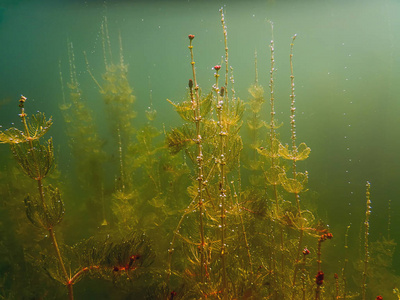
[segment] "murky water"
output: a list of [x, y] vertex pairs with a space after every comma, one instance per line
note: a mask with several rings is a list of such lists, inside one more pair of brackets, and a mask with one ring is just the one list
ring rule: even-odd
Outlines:
[[[176, 103], [184, 100], [188, 92], [187, 83], [192, 76], [188, 46], [188, 34], [195, 34], [194, 49], [197, 80], [204, 94], [210, 92], [215, 81], [213, 66], [224, 63], [224, 41], [219, 10], [223, 6], [228, 34], [229, 64], [233, 69], [235, 95], [246, 102], [250, 99], [248, 88], [255, 81], [254, 54], [257, 50], [258, 81], [264, 86], [266, 101], [260, 113], [263, 120], [269, 121], [269, 104], [270, 40], [275, 40], [275, 100], [276, 118], [284, 124], [279, 130], [281, 143], [290, 143], [290, 74], [289, 55], [292, 36], [296, 34], [293, 59], [295, 80], [297, 141], [306, 143], [312, 150], [309, 159], [298, 163], [299, 171], [309, 171], [309, 196], [314, 200], [313, 207], [335, 237], [331, 242], [330, 255], [342, 254], [346, 227], [351, 224], [349, 239], [353, 252], [363, 252], [362, 228], [365, 217], [365, 182], [371, 182], [372, 213], [370, 219], [370, 243], [388, 235], [388, 214], [391, 221], [390, 237], [397, 242], [400, 238], [396, 230], [399, 225], [399, 161], [398, 156], [400, 128], [398, 122], [400, 112], [398, 73], [400, 46], [398, 36], [400, 5], [397, 1], [156, 1], [16, 1], [6, 1], [0, 4], [0, 122], [2, 130], [20, 124], [18, 102], [21, 94], [27, 97], [26, 108], [28, 115], [40, 111], [53, 118], [54, 124], [47, 135], [53, 136], [58, 176], [52, 179], [63, 187], [67, 209], [62, 232], [63, 239], [70, 245], [93, 234], [98, 230], [84, 203], [87, 192], [78, 179], [77, 159], [73, 154], [69, 125], [59, 107], [70, 98], [70, 70], [73, 52], [77, 80], [97, 133], [106, 157], [102, 166], [105, 171], [102, 186], [97, 186], [99, 196], [110, 202], [121, 185], [120, 155], [133, 155], [131, 150], [118, 151], [118, 138], [109, 126], [108, 108], [95, 81], [104, 79], [105, 63], [119, 63], [121, 53], [128, 70], [128, 81], [136, 99], [133, 106], [137, 114], [131, 125], [138, 129], [148, 122], [145, 112], [150, 106], [158, 112], [152, 125], [161, 132], [167, 132], [183, 123], [166, 98]], [[19, 209], [20, 218], [8, 228], [7, 221], [0, 221], [1, 230], [9, 237], [1, 241], [4, 263], [1, 259], [0, 272], [6, 275], [4, 283], [0, 283], [5, 299], [21, 299], [8, 293], [8, 289], [18, 290], [12, 278], [18, 270], [9, 271], [7, 267], [13, 240], [20, 252], [24, 248], [20, 231], [31, 227], [24, 215], [23, 199], [10, 205], [16, 182], [8, 184], [10, 168], [14, 167], [8, 147], [4, 145], [0, 148], [3, 175], [1, 214], [8, 215], [8, 209]], [[77, 299], [92, 297], [97, 286], [86, 278], [76, 294]], [[174, 231], [187, 201], [181, 199], [182, 205], [175, 207], [174, 221], [168, 220], [164, 225]], [[251, 138], [244, 122], [240, 134], [244, 141], [244, 153], [250, 149]], [[105, 204], [105, 213], [113, 225], [119, 221], [111, 204]], [[399, 251], [393, 254], [393, 273], [398, 275], [400, 268]], [[133, 183], [138, 176], [144, 185], [147, 170], [141, 169], [130, 179]], [[157, 250], [167, 252], [169, 240], [153, 247]], [[30, 286], [37, 299], [46, 294]], [[155, 145], [161, 145], [165, 135], [155, 138]], [[390, 296], [395, 285], [380, 293]], [[262, 139], [266, 142], [268, 132], [265, 128]], [[251, 176], [244, 167], [242, 176]], [[274, 24], [273, 37], [269, 20]], [[252, 181], [243, 178], [244, 185]], [[365, 299], [375, 299], [375, 293]], [[20, 222], [28, 223], [20, 229]], [[389, 199], [392, 207], [388, 212]], [[330, 290], [326, 288], [326, 298]]]

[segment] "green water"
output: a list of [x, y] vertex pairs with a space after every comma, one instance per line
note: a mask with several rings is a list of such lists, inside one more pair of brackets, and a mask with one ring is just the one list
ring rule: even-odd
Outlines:
[[[163, 131], [167, 132], [183, 123], [166, 99], [177, 103], [186, 99], [188, 78], [192, 78], [187, 34], [195, 34], [194, 49], [198, 82], [205, 94], [211, 91], [215, 81], [213, 66], [223, 63], [225, 52], [219, 9], [223, 6], [228, 33], [229, 65], [233, 67], [235, 95], [246, 102], [250, 97], [247, 90], [254, 81], [254, 52], [257, 51], [259, 83], [264, 86], [266, 101], [261, 112], [263, 120], [269, 121], [268, 89], [270, 65], [270, 42], [273, 38], [275, 47], [275, 100], [276, 118], [284, 124], [279, 130], [281, 143], [290, 143], [290, 73], [289, 58], [291, 38], [297, 33], [293, 59], [295, 80], [297, 141], [306, 143], [312, 150], [309, 159], [298, 163], [299, 172], [307, 170], [309, 174], [307, 198], [311, 199], [315, 214], [327, 224], [335, 238], [323, 247], [330, 260], [328, 271], [340, 273], [344, 258], [344, 236], [346, 228], [350, 223], [349, 240], [351, 257], [355, 265], [363, 259], [363, 224], [365, 217], [365, 182], [371, 182], [372, 209], [369, 238], [371, 243], [388, 234], [388, 214], [391, 221], [390, 237], [399, 242], [399, 169], [398, 150], [400, 146], [398, 116], [400, 110], [398, 77], [399, 53], [400, 46], [398, 36], [400, 5], [397, 1], [336, 1], [330, 0], [312, 1], [110, 1], [4, 1], [0, 2], [0, 129], [20, 126], [18, 102], [21, 94], [27, 97], [26, 108], [28, 115], [40, 111], [53, 118], [54, 124], [46, 136], [53, 138], [57, 166], [56, 174], [49, 180], [61, 187], [66, 209], [64, 220], [55, 230], [65, 244], [71, 245], [104, 231], [110, 234], [121, 229], [119, 216], [113, 209], [112, 199], [120, 180], [118, 138], [110, 128], [103, 97], [87, 70], [84, 51], [93, 75], [100, 82], [105, 71], [102, 26], [106, 17], [112, 57], [107, 53], [108, 61], [119, 62], [119, 34], [122, 42], [124, 63], [128, 66], [128, 80], [136, 99], [132, 108], [138, 113], [131, 125], [137, 129], [147, 123], [145, 112], [151, 102], [158, 114], [152, 125], [163, 133], [154, 139], [154, 145], [161, 147], [165, 138]], [[0, 221], [0, 299], [67, 299], [65, 287], [46, 276], [42, 266], [36, 266], [28, 257], [49, 248], [47, 255], [53, 256], [48, 239], [42, 231], [34, 229], [25, 216], [23, 199], [28, 188], [35, 192], [36, 186], [17, 171], [8, 147], [0, 147], [1, 176]], [[90, 110], [106, 157], [102, 162], [102, 185], [97, 187], [98, 197], [104, 197], [104, 213], [110, 224], [107, 229], [101, 226], [103, 210], [96, 204], [86, 205], [91, 193], [79, 180], [77, 172], [78, 158], [72, 154], [70, 135], [59, 106], [69, 99], [70, 61], [67, 47], [73, 43], [77, 78], [86, 105]], [[167, 249], [183, 211], [191, 201], [185, 194], [191, 178], [195, 178], [195, 167], [189, 163], [190, 172], [171, 184], [178, 198], [167, 197], [163, 205], [169, 209], [161, 225], [160, 234], [154, 223], [146, 229], [146, 218], [142, 218], [141, 230], [148, 230], [157, 258], [152, 267], [156, 270], [165, 268]], [[86, 277], [75, 285], [75, 299], [142, 299], [153, 286], [163, 281], [162, 271], [155, 271], [157, 279], [145, 278], [138, 286], [125, 288], [106, 280]], [[391, 282], [379, 289], [369, 282], [372, 289], [365, 299], [374, 299], [381, 293], [385, 299], [393, 299], [392, 289], [400, 286], [400, 253], [397, 248], [393, 256], [393, 265], [387, 268], [397, 282]], [[144, 205], [134, 213], [145, 217], [160, 214], [160, 206]], [[355, 266], [348, 286], [351, 292], [360, 293], [360, 277]], [[246, 129], [248, 106], [240, 133], [244, 142], [244, 153], [248, 153], [251, 139]], [[130, 179], [135, 184], [146, 185], [146, 170], [137, 168]], [[251, 174], [242, 163], [243, 189], [248, 187]], [[320, 298], [328, 300], [333, 284], [331, 278]], [[179, 166], [189, 158], [179, 155]], [[316, 272], [310, 268], [309, 276], [313, 282]], [[157, 202], [149, 191], [149, 203]], [[304, 246], [315, 248], [315, 244], [308, 241]], [[274, 23], [273, 37], [268, 19]], [[186, 298], [177, 292], [176, 299]], [[230, 180], [235, 181], [239, 175], [235, 174]], [[115, 235], [127, 236], [126, 231]], [[164, 299], [171, 297], [168, 290]], [[392, 207], [388, 213], [389, 199]]]

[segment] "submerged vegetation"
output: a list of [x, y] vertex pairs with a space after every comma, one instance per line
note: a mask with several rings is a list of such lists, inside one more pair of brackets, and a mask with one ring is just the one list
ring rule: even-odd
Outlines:
[[[307, 188], [308, 176], [303, 163], [312, 153], [306, 142], [297, 140], [294, 53], [295, 34], [290, 44], [289, 96], [290, 112], [289, 121], [276, 120], [275, 101], [287, 101], [275, 98], [275, 45], [271, 39], [268, 93], [258, 80], [257, 53], [255, 57], [255, 82], [248, 88], [249, 98], [243, 101], [235, 92], [233, 70], [229, 65], [226, 21], [222, 8], [220, 12], [224, 47], [223, 64], [214, 66], [214, 84], [209, 87], [201, 86], [196, 73], [196, 40], [194, 34], [188, 34], [190, 74], [183, 101], [167, 100], [182, 120], [178, 127], [160, 129], [154, 124], [157, 114], [150, 95], [150, 105], [145, 112], [146, 122], [141, 127], [134, 124], [136, 96], [128, 78], [128, 67], [124, 60], [120, 36], [118, 63], [114, 59], [106, 18], [102, 24], [101, 30], [105, 69], [100, 79], [95, 76], [89, 64], [90, 57], [84, 54], [87, 73], [95, 84], [106, 109], [107, 119], [97, 124], [93, 111], [85, 98], [85, 91], [78, 81], [73, 44], [68, 42], [69, 73], [68, 92], [64, 92], [64, 77], [60, 68], [63, 101], [60, 105], [75, 168], [74, 178], [65, 181], [56, 168], [52, 138], [42, 142], [54, 122], [40, 112], [28, 118], [25, 109], [29, 102], [23, 95], [19, 100], [21, 129], [13, 127], [0, 132], [0, 143], [8, 144], [19, 169], [11, 161], [1, 173], [2, 214], [5, 210], [8, 216], [0, 222], [2, 237], [0, 242], [1, 264], [0, 299], [74, 298], [74, 290], [95, 280], [99, 285], [83, 297], [96, 299], [97, 288], [108, 299], [383, 299], [400, 295], [394, 283], [400, 279], [390, 271], [396, 242], [390, 237], [390, 217], [387, 235], [377, 239], [370, 238], [371, 186], [366, 184], [366, 210], [359, 241], [351, 244], [348, 238], [351, 227], [344, 228], [342, 236], [331, 231], [318, 215], [312, 194]], [[76, 218], [89, 219], [77, 225], [62, 222], [75, 207], [67, 203], [77, 196], [82, 205]], [[344, 246], [340, 251], [330, 252], [331, 239], [342, 239]], [[282, 140], [280, 134], [282, 122], [290, 125], [289, 141]], [[109, 131], [114, 139], [107, 141], [101, 136], [99, 126]], [[79, 226], [83, 223], [90, 235], [82, 239]], [[32, 226], [21, 217], [23, 206], [21, 199], [25, 204], [25, 213]], [[360, 256], [355, 256], [349, 247], [359, 247]]]

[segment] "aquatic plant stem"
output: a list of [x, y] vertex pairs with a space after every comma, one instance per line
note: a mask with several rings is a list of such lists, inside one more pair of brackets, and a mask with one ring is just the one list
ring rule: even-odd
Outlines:
[[242, 232], [243, 239], [245, 244], [245, 248], [246, 248], [249, 265], [249, 269], [251, 274], [253, 274], [253, 270], [252, 268], [253, 264], [251, 255], [250, 251], [250, 247], [247, 236], [244, 223], [243, 216], [241, 212], [240, 202], [241, 190], [241, 171], [240, 173], [241, 168], [240, 155], [237, 160], [238, 174], [238, 192], [236, 191], [235, 186], [232, 181], [233, 194], [233, 198], [236, 200], [234, 202], [237, 208]]
[[306, 264], [306, 258], [310, 252], [307, 248], [305, 248], [302, 253], [303, 253], [302, 266], [302, 274], [301, 278], [302, 284], [302, 300], [306, 300], [306, 268], [305, 270]]
[[339, 299], [339, 285], [338, 274], [336, 273], [334, 274], [335, 282], [335, 299]]
[[80, 276], [81, 276], [86, 272], [93, 269], [98, 269], [101, 267], [99, 266], [94, 265], [94, 266], [85, 267], [80, 270], [72, 276], [69, 282], [72, 286], [74, 284], [76, 280], [78, 280]]
[[[102, 34], [102, 38], [103, 52], [105, 65], [106, 67], [108, 66], [106, 57], [107, 55], [107, 51], [108, 49], [108, 54], [111, 62], [112, 60], [113, 62], [113, 57], [111, 49], [111, 44], [110, 37], [108, 29], [108, 21], [107, 16], [104, 16], [104, 19], [101, 25]], [[106, 44], [107, 42], [107, 46]]]
[[[255, 72], [255, 78], [254, 85], [257, 89], [258, 85], [258, 78], [257, 59], [257, 51], [255, 50], [254, 58]], [[250, 128], [251, 130], [252, 138], [252, 142], [254, 146], [257, 145], [258, 132], [258, 128], [257, 127], [255, 128]], [[251, 119], [256, 125], [259, 121], [259, 113], [258, 115], [259, 109], [256, 109], [252, 108], [252, 119]], [[257, 158], [257, 151], [256, 147], [254, 147], [253, 152], [253, 161], [255, 162]], [[257, 99], [253, 99], [253, 101], [255, 100]]]
[[361, 288], [362, 292], [362, 299], [365, 300], [366, 298], [367, 277], [368, 265], [370, 256], [369, 251], [368, 239], [369, 233], [369, 220], [371, 212], [370, 188], [370, 183], [367, 180], [366, 187], [366, 209], [364, 225], [365, 229], [364, 234], [364, 251], [365, 249], [364, 258], [364, 267], [362, 277], [362, 284]]
[[63, 76], [61, 68], [61, 60], [59, 60], [59, 68], [60, 82], [62, 95], [63, 105], [66, 106], [66, 102], [65, 91], [64, 87]]
[[[290, 97], [291, 101], [291, 113], [290, 118], [291, 130], [291, 134], [292, 148], [293, 154], [295, 154], [297, 154], [298, 150], [296, 144], [296, 136], [295, 113], [295, 92], [294, 94], [295, 87], [294, 83], [293, 62], [293, 51], [294, 41], [296, 37], [296, 35], [295, 34], [292, 38], [292, 43], [289, 45], [291, 46], [290, 51], [290, 67], [291, 73], [290, 77], [291, 81], [291, 93]], [[298, 212], [300, 219], [301, 219], [300, 199], [298, 191], [297, 193], [296, 191], [295, 196]], [[292, 168], [293, 179], [296, 180], [296, 158], [295, 160], [296, 155], [295, 155], [294, 155]], [[300, 256], [300, 253], [297, 254]]]
[[[298, 151], [296, 144], [296, 136], [295, 113], [295, 92], [294, 94], [295, 87], [294, 83], [293, 60], [293, 53], [294, 41], [296, 37], [296, 33], [292, 38], [292, 41], [290, 45], [290, 67], [291, 73], [290, 77], [291, 83], [291, 92], [290, 96], [291, 102], [291, 113], [290, 118], [291, 130], [292, 152], [293, 152], [292, 167], [293, 180], [296, 180], [297, 175], [296, 170], [296, 155]], [[302, 247], [302, 243], [304, 232], [304, 226], [303, 222], [301, 209], [300, 204], [300, 197], [298, 192], [294, 192], [297, 207], [297, 211], [300, 222], [299, 237], [296, 258], [294, 265], [294, 271], [292, 283], [292, 299], [294, 299], [296, 292], [296, 281], [298, 269], [297, 264], [299, 261]]]
[[[42, 180], [44, 175], [40, 172], [35, 150], [30, 134], [26, 119], [26, 114], [24, 110], [24, 104], [27, 98], [21, 95], [19, 102], [20, 102], [19, 106], [21, 111], [20, 115], [19, 115], [22, 121], [24, 128], [25, 132], [25, 136], [28, 141], [30, 149], [30, 152], [32, 156], [32, 160], [34, 163], [36, 170], [36, 178], [32, 178], [37, 181], [38, 187], [38, 191], [43, 209], [44, 212], [49, 212], [45, 201], [45, 197], [43, 189], [43, 185]], [[56, 253], [56, 256], [60, 265], [63, 274], [65, 279], [65, 283], [68, 289], [69, 300], [73, 300], [73, 291], [72, 286], [68, 285], [69, 277], [65, 267], [53, 228], [52, 226], [47, 229]]]
[[104, 89], [103, 88], [100, 84], [96, 79], [91, 71], [88, 59], [87, 60], [87, 56], [86, 51], [83, 51], [85, 61], [87, 69], [87, 71], [90, 76], [95, 83], [99, 89], [100, 93], [105, 93]]
[[68, 290], [68, 295], [70, 300], [74, 300], [73, 291], [73, 283], [70, 282], [70, 279], [65, 267], [58, 244], [53, 228], [49, 228], [48, 231], [54, 248], [56, 253], [57, 258], [62, 269], [62, 272], [65, 278], [65, 284]]
[[[204, 283], [207, 269], [208, 269], [208, 264], [205, 258], [205, 245], [204, 222], [203, 218], [204, 212], [204, 199], [203, 192], [204, 188], [203, 185], [204, 175], [203, 164], [202, 141], [201, 133], [200, 133], [202, 117], [201, 118], [199, 88], [196, 76], [195, 65], [192, 42], [194, 38], [194, 35], [189, 35], [189, 48], [191, 56], [191, 63], [192, 69], [193, 81], [189, 80], [189, 86], [195, 125], [196, 129], [196, 133], [195, 142], [197, 145], [197, 166], [198, 196], [197, 194], [198, 199], [200, 231], [200, 243], [199, 247], [200, 255], [200, 274], [201, 282]], [[193, 95], [193, 83], [195, 92]]]
[[347, 290], [347, 283], [346, 272], [348, 260], [348, 240], [350, 225], [348, 225], [346, 229], [346, 231], [344, 241], [344, 262], [342, 270], [342, 274], [343, 290], [343, 299], [346, 300]]
[[120, 169], [121, 185], [120, 187], [121, 191], [121, 192], [125, 193], [125, 179], [126, 181], [124, 170], [123, 155], [122, 142], [119, 125], [117, 128], [118, 144], [118, 149]]
[[[276, 138], [275, 109], [274, 76], [275, 69], [274, 50], [273, 22], [269, 21], [271, 28], [271, 32], [272, 36], [270, 44], [270, 78], [269, 82], [270, 94], [270, 130], [269, 135], [271, 151]], [[278, 280], [281, 284], [281, 290], [283, 290], [283, 279], [285, 258], [284, 253], [284, 234], [282, 226], [279, 226], [280, 238], [280, 258], [281, 262], [280, 267], [280, 273], [276, 276]], [[276, 211], [277, 216], [280, 209], [279, 205], [278, 188], [277, 189], [278, 182], [274, 182], [272, 185]], [[279, 157], [275, 157], [272, 155], [270, 159], [271, 161], [271, 167], [274, 168], [278, 166], [278, 161]], [[274, 269], [276, 268], [274, 265]]]
[[[274, 77], [275, 68], [274, 67], [275, 63], [274, 56], [274, 50], [273, 29], [273, 23], [270, 21], [272, 36], [272, 38], [270, 44], [270, 78], [269, 82], [270, 94], [270, 141], [271, 145], [276, 136], [275, 127], [276, 129], [275, 120], [275, 108]], [[273, 164], [275, 159], [273, 156], [271, 159], [271, 164]]]
[[218, 72], [221, 66], [215, 66], [214, 68], [216, 72], [215, 75], [216, 81], [215, 90], [217, 97], [217, 109], [218, 121], [220, 128], [219, 137], [219, 145], [220, 151], [218, 160], [219, 160], [220, 169], [219, 180], [219, 192], [221, 215], [221, 252], [222, 274], [222, 295], [223, 299], [228, 299], [227, 279], [226, 272], [226, 261], [225, 257], [226, 255], [225, 242], [226, 220], [226, 212], [225, 203], [227, 195], [226, 194], [226, 172], [225, 168], [226, 162], [226, 139], [228, 132], [226, 116], [229, 116], [230, 107], [228, 104], [229, 99], [227, 90], [229, 75], [228, 51], [227, 38], [227, 28], [223, 8], [220, 8], [221, 19], [221, 23], [223, 31], [225, 51], [225, 80], [224, 87], [220, 89], [218, 83], [219, 76]]
[[226, 175], [225, 168], [226, 162], [225, 155], [226, 147], [226, 143], [225, 139], [228, 134], [225, 126], [226, 120], [224, 120], [224, 103], [223, 99], [224, 95], [224, 89], [219, 90], [218, 83], [219, 75], [218, 73], [221, 67], [218, 65], [214, 67], [215, 71], [215, 75], [216, 83], [214, 89], [216, 93], [217, 101], [217, 107], [216, 105], [218, 119], [219, 129], [220, 127], [219, 136], [219, 157], [215, 160], [219, 165], [219, 195], [220, 217], [221, 239], [221, 247], [220, 251], [222, 268], [222, 294], [224, 299], [227, 298], [227, 288], [226, 267], [225, 254], [226, 256], [225, 241], [226, 220], [225, 201], [227, 196], [226, 193]]
[[323, 242], [328, 239], [332, 239], [333, 235], [330, 233], [325, 233], [319, 237], [317, 247], [317, 270], [316, 283], [317, 287], [316, 288], [315, 299], [318, 300], [320, 299], [321, 291], [321, 286], [323, 285], [324, 281], [324, 274], [321, 269], [321, 262], [322, 264], [321, 255], [321, 250], [322, 242]]
[[[253, 267], [252, 259], [250, 251], [250, 248], [248, 240], [246, 230], [245, 232], [245, 227], [243, 217], [241, 211], [240, 213], [239, 197], [235, 191], [234, 196], [236, 205], [239, 212], [239, 215], [242, 232], [244, 243], [245, 241], [245, 246], [246, 248], [249, 265], [250, 272], [252, 273], [252, 265]], [[239, 171], [240, 173], [240, 161], [239, 163]], [[239, 173], [239, 178], [240, 178], [240, 174]], [[239, 194], [240, 196], [240, 192], [239, 190]]]
[[388, 203], [388, 216], [387, 233], [387, 240], [390, 240], [391, 236], [390, 233], [391, 235], [391, 200], [389, 200]]
[[[224, 86], [227, 87], [228, 85], [229, 68], [228, 59], [228, 55], [227, 36], [227, 27], [225, 21], [224, 12], [222, 6], [219, 11], [220, 11], [221, 15], [221, 23], [223, 30], [224, 39], [225, 53], [225, 57], [224, 61], [225, 63], [225, 81]], [[227, 99], [228, 95], [227, 91], [225, 91], [225, 99]]]
[[[208, 262], [206, 258], [206, 247], [204, 227], [204, 215], [205, 211], [204, 204], [204, 193], [205, 183], [209, 179], [204, 177], [203, 156], [202, 146], [201, 127], [202, 120], [200, 106], [200, 102], [199, 87], [197, 83], [192, 42], [195, 36], [191, 34], [188, 35], [189, 41], [189, 47], [191, 58], [191, 62], [193, 79], [189, 79], [188, 88], [189, 86], [189, 93], [193, 115], [192, 121], [195, 125], [195, 135], [192, 140], [196, 145], [197, 149], [196, 164], [196, 180], [198, 181], [197, 192], [179, 221], [170, 244], [171, 246], [169, 250], [168, 268], [167, 279], [168, 283], [172, 270], [172, 255], [174, 251], [174, 246], [176, 238], [179, 233], [179, 230], [187, 214], [198, 208], [199, 210], [199, 220], [200, 242], [197, 246], [200, 259], [199, 278], [201, 283], [204, 283], [209, 274], [208, 273]], [[210, 172], [211, 175], [212, 170]]]

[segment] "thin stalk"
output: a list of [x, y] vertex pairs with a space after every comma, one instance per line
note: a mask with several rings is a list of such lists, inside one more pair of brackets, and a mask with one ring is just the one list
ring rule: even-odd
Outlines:
[[[270, 22], [272, 34], [272, 38], [270, 44], [270, 60], [271, 64], [270, 69], [270, 79], [269, 83], [270, 91], [270, 141], [271, 145], [276, 136], [275, 127], [275, 114], [276, 114], [274, 106], [275, 105], [274, 90], [274, 74], [275, 70], [274, 65], [275, 61], [274, 60], [274, 50], [273, 29], [273, 24], [274, 23]], [[274, 160], [273, 156], [271, 159], [273, 164]]]
[[[65, 278], [65, 284], [67, 287], [68, 291], [69, 299], [72, 300], [74, 299], [73, 292], [73, 286], [72, 288], [73, 283], [70, 282], [70, 279], [65, 267], [58, 244], [53, 228], [51, 227], [52, 228], [48, 228], [48, 231], [54, 248], [56, 253], [57, 258], [62, 269], [63, 274]], [[39, 186], [39, 181], [38, 184]]]
[[[317, 252], [317, 274], [322, 274], [320, 273], [321, 271], [321, 245], [324, 240], [322, 237], [318, 239]], [[319, 300], [320, 299], [321, 287], [321, 283], [320, 285], [318, 281], [317, 284], [315, 295], [315, 300]]]
[[[208, 267], [205, 258], [205, 243], [204, 222], [203, 218], [204, 212], [204, 197], [203, 193], [204, 189], [203, 184], [204, 177], [203, 162], [202, 141], [201, 132], [201, 122], [202, 120], [200, 108], [200, 101], [199, 88], [196, 76], [195, 65], [192, 42], [194, 38], [194, 35], [188, 35], [190, 43], [188, 47], [190, 51], [191, 57], [191, 64], [192, 68], [193, 80], [189, 80], [189, 86], [193, 112], [196, 129], [196, 133], [195, 142], [197, 145], [197, 166], [198, 196], [197, 194], [198, 199], [200, 231], [200, 245], [199, 249], [200, 253], [200, 274], [201, 282], [204, 283], [205, 279], [205, 271]], [[194, 95], [193, 92], [193, 84], [194, 86]]]
[[350, 225], [348, 225], [346, 230], [344, 244], [344, 264], [342, 270], [343, 291], [343, 299], [346, 300], [347, 288], [347, 284], [346, 271], [348, 260], [348, 240]]
[[103, 88], [100, 84], [96, 79], [91, 71], [88, 59], [87, 60], [87, 56], [86, 51], [83, 51], [85, 61], [87, 69], [87, 71], [90, 76], [95, 83], [99, 89], [100, 93], [105, 93], [104, 89]]
[[321, 265], [322, 261], [321, 256], [321, 248], [322, 242], [326, 241], [328, 239], [332, 239], [333, 235], [330, 233], [325, 233], [319, 237], [317, 247], [317, 268], [316, 285], [317, 285], [316, 289], [315, 300], [319, 300], [321, 295], [321, 286], [323, 285], [324, 281], [324, 274], [321, 269]]
[[[259, 99], [253, 97], [250, 101], [251, 108], [252, 114], [251, 119], [250, 119], [253, 124], [254, 125], [258, 125], [260, 117], [259, 112], [261, 108], [261, 105], [259, 106], [254, 107], [251, 103], [252, 102], [258, 101]], [[254, 128], [250, 127], [252, 142], [253, 146], [253, 161], [256, 162], [257, 160], [257, 156], [258, 152], [256, 147], [254, 146], [257, 145], [259, 128], [257, 127]], [[258, 78], [257, 57], [257, 51], [255, 51], [254, 57], [255, 77], [254, 86], [258, 94], [258, 89], [259, 87], [258, 82]]]
[[72, 286], [79, 278], [82, 275], [86, 272], [93, 269], [98, 269], [101, 267], [99, 266], [88, 266], [90, 267], [85, 267], [80, 270], [73, 276], [71, 278], [69, 281], [69, 282]]
[[245, 227], [241, 210], [239, 203], [242, 201], [240, 201], [241, 193], [241, 176], [240, 169], [241, 171], [240, 161], [240, 157], [238, 157], [238, 193], [236, 192], [235, 187], [233, 184], [234, 192], [234, 197], [236, 206], [239, 213], [240, 222], [242, 231], [243, 239], [245, 243], [245, 248], [246, 248], [249, 265], [250, 272], [253, 273], [252, 268], [253, 265], [250, 251], [250, 247], [248, 241], [247, 234], [245, 230]]
[[59, 69], [60, 81], [62, 94], [63, 106], [67, 106], [66, 105], [65, 88], [64, 87], [63, 76], [61, 66], [61, 60], [59, 60]]
[[117, 129], [118, 141], [118, 148], [119, 158], [120, 168], [121, 186], [117, 188], [120, 188], [121, 192], [125, 193], [125, 181], [126, 181], [124, 169], [123, 154], [122, 142], [119, 125]]
[[391, 234], [391, 200], [389, 200], [388, 203], [388, 216], [387, 233], [387, 239], [390, 240]]
[[225, 89], [219, 89], [218, 82], [219, 76], [218, 71], [220, 70], [221, 66], [218, 65], [214, 67], [215, 71], [216, 71], [214, 75], [216, 80], [215, 89], [216, 94], [217, 98], [217, 107], [218, 123], [220, 128], [219, 137], [219, 157], [217, 161], [219, 165], [219, 187], [220, 211], [221, 243], [221, 249], [220, 249], [222, 268], [222, 294], [224, 298], [227, 298], [227, 289], [226, 266], [225, 256], [226, 254], [225, 244], [226, 216], [225, 205], [226, 205], [225, 201], [227, 196], [226, 193], [226, 173], [225, 169], [226, 161], [226, 144], [227, 128], [225, 128], [226, 121], [224, 114], [224, 103], [223, 98]]
[[[291, 133], [292, 149], [294, 156], [293, 160], [292, 169], [293, 178], [295, 181], [297, 176], [296, 169], [296, 160], [295, 158], [298, 150], [296, 144], [296, 136], [295, 113], [295, 86], [294, 82], [293, 61], [293, 52], [294, 42], [296, 35], [292, 36], [292, 42], [290, 45], [290, 67], [291, 73], [290, 77], [291, 83], [291, 92], [290, 96], [291, 102], [291, 116], [290, 114]], [[292, 299], [294, 299], [296, 292], [296, 279], [298, 270], [297, 263], [299, 262], [304, 232], [301, 209], [300, 204], [300, 198], [299, 193], [295, 192], [294, 194], [297, 207], [297, 211], [300, 222], [301, 222], [296, 258], [294, 266], [294, 271], [292, 283], [292, 289], [293, 287], [292, 295]]]
[[[38, 185], [38, 192], [40, 197], [44, 212], [49, 211], [45, 202], [42, 179], [43, 179], [43, 175], [40, 173], [38, 164], [32, 139], [30, 137], [28, 126], [26, 120], [26, 114], [24, 110], [24, 104], [27, 98], [21, 95], [20, 102], [19, 106], [21, 111], [20, 115], [24, 128], [26, 137], [29, 143], [30, 148], [30, 152], [32, 155], [32, 159], [36, 168], [37, 175], [35, 179]], [[68, 289], [69, 300], [73, 300], [73, 291], [72, 286], [69, 285], [69, 276], [66, 270], [65, 264], [64, 264], [57, 241], [54, 231], [52, 227], [47, 228], [54, 248], [56, 253], [57, 258], [63, 273], [65, 279], [65, 283]]]
[[[272, 38], [270, 44], [270, 78], [269, 82], [270, 94], [270, 130], [269, 134], [271, 149], [276, 137], [275, 111], [274, 82], [275, 63], [274, 56], [274, 48], [273, 25], [273, 21], [268, 21], [270, 22]], [[281, 290], [283, 290], [283, 278], [285, 257], [284, 254], [284, 235], [282, 226], [280, 226], [280, 255], [281, 253], [280, 277], [279, 282], [281, 282]], [[277, 215], [279, 211], [279, 204], [277, 184], [273, 184], [273, 193], [275, 202], [276, 210]], [[271, 162], [271, 167], [276, 167], [278, 158], [272, 157], [270, 158]]]
[[335, 299], [339, 299], [339, 285], [338, 274], [336, 273], [334, 274], [335, 282]]
[[318, 239], [317, 250], [317, 260], [316, 258], [317, 266], [317, 270], [318, 272], [321, 271], [321, 262], [322, 264], [321, 255], [321, 245], [323, 241], [323, 239], [321, 238]]
[[365, 249], [364, 258], [364, 268], [362, 276], [362, 299], [365, 300], [366, 298], [367, 276], [369, 259], [370, 257], [368, 241], [369, 231], [369, 220], [371, 212], [370, 188], [370, 184], [368, 181], [366, 184], [366, 209], [364, 225], [365, 226], [364, 237], [364, 251]]
[[78, 85], [77, 78], [76, 70], [75, 57], [73, 47], [73, 43], [68, 41], [67, 47], [68, 47], [69, 66], [70, 70], [70, 84], [75, 88], [73, 89], [77, 89]]
[[[113, 59], [113, 55], [112, 55], [110, 38], [108, 28], [108, 21], [106, 16], [104, 16], [104, 20], [103, 20], [101, 28], [102, 28], [103, 49], [105, 63], [107, 68], [106, 57], [106, 47], [108, 50], [108, 52], [110, 60], [111, 62]], [[107, 47], [106, 45], [107, 42]]]
[[[223, 30], [224, 37], [225, 55], [225, 60], [224, 58], [225, 64], [225, 85], [223, 86], [227, 87], [228, 85], [229, 68], [228, 59], [228, 55], [227, 36], [227, 27], [225, 21], [223, 8], [221, 7], [219, 11], [220, 11], [221, 15], [221, 23]], [[228, 94], [226, 90], [225, 93], [225, 99], [228, 99]]]
[[310, 252], [307, 248], [305, 248], [302, 253], [303, 253], [302, 266], [302, 274], [301, 278], [302, 284], [302, 300], [306, 300], [306, 268], [305, 270], [306, 264], [306, 258]]

